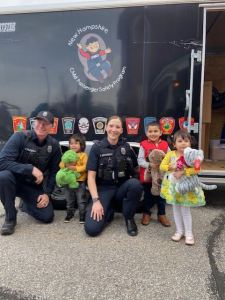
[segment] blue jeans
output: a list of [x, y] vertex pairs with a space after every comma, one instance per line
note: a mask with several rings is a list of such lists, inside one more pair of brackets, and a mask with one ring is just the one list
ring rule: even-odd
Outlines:
[[11, 172], [6, 170], [0, 172], [0, 197], [6, 213], [6, 220], [11, 221], [16, 220], [17, 211], [15, 207], [15, 200], [16, 196], [21, 197], [23, 200], [25, 205], [25, 209], [28, 214], [32, 216], [36, 219], [40, 221], [45, 223], [49, 223], [53, 221], [54, 215], [53, 207], [50, 201], [48, 206], [44, 208], [37, 208], [37, 199], [39, 195], [44, 194], [43, 190], [42, 185], [38, 185], [30, 184], [23, 182]]
[[133, 178], [128, 180], [120, 186], [112, 185], [102, 185], [98, 186], [98, 194], [102, 205], [104, 209], [103, 219], [99, 221], [94, 220], [91, 216], [92, 202], [88, 207], [85, 220], [85, 225], [84, 227], [87, 234], [91, 236], [96, 236], [102, 232], [110, 217], [113, 212], [113, 202], [119, 202], [122, 206], [122, 212], [126, 220], [131, 219], [134, 217], [137, 207], [141, 197], [143, 188], [139, 180]]
[[157, 204], [158, 211], [158, 215], [165, 215], [165, 200], [159, 196], [155, 196], [151, 194], [151, 184], [147, 183], [143, 183], [144, 192], [143, 207], [143, 213], [151, 215], [151, 210], [154, 205]]

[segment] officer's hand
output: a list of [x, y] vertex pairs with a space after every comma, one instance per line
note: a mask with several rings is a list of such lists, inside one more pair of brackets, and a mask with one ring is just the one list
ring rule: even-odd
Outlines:
[[36, 178], [35, 182], [36, 184], [40, 184], [43, 180], [43, 174], [38, 168], [34, 167], [33, 166], [32, 175]]
[[102, 216], [104, 215], [104, 210], [102, 205], [100, 201], [96, 201], [98, 202], [93, 203], [92, 207], [91, 216], [94, 220], [98, 221], [102, 220]]
[[39, 208], [43, 208], [48, 206], [49, 202], [49, 198], [47, 194], [41, 194], [43, 195], [39, 195], [39, 197], [37, 199], [37, 207]]

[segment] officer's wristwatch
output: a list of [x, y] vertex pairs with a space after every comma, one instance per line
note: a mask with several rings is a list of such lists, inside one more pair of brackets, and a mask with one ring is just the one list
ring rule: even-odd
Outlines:
[[95, 197], [93, 198], [92, 199], [93, 203], [94, 203], [100, 200], [100, 198], [99, 197]]

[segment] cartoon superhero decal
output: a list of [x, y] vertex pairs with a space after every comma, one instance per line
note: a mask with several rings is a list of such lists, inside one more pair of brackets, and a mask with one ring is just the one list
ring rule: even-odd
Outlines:
[[[96, 34], [90, 34], [85, 36], [81, 41], [81, 43], [78, 43], [77, 46], [79, 49], [79, 55], [81, 62], [84, 66], [85, 70], [84, 71], [87, 76], [90, 80], [102, 82], [107, 78], [112, 75], [112, 71], [110, 62], [106, 59], [107, 54], [111, 53], [111, 49], [110, 48], [106, 48], [105, 45], [104, 41]], [[82, 42], [82, 40], [86, 43], [84, 45]]]

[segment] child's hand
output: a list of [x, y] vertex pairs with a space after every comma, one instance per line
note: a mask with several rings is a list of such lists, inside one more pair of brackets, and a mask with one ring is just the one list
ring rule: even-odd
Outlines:
[[184, 171], [182, 170], [178, 170], [174, 172], [173, 175], [177, 180], [179, 179], [184, 175]]
[[111, 49], [110, 48], [106, 48], [105, 51], [105, 53], [108, 53], [106, 54], [111, 53]]
[[65, 167], [73, 171], [77, 170], [76, 169], [76, 163], [68, 163], [70, 164], [66, 164]]
[[176, 163], [170, 163], [169, 166], [168, 171], [176, 171]]

